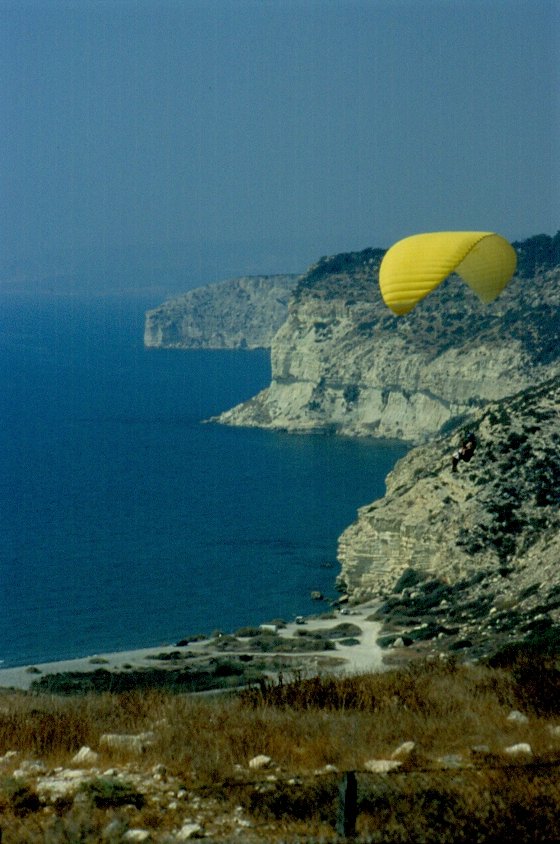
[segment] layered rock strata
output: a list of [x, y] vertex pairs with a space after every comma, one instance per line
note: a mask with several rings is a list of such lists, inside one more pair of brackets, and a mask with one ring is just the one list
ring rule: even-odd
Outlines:
[[[485, 596], [479, 617], [488, 617], [489, 630], [511, 622], [515, 609], [517, 622], [528, 625], [540, 612], [547, 620], [540, 622], [543, 627], [560, 623], [560, 570], [558, 563], [560, 548], [560, 381], [559, 377], [498, 403], [492, 403], [474, 416], [469, 424], [479, 443], [470, 463], [459, 463], [457, 472], [451, 470], [451, 454], [459, 443], [458, 436], [441, 437], [408, 453], [387, 477], [385, 497], [359, 510], [357, 519], [339, 539], [340, 583], [354, 601], [399, 591], [395, 586], [404, 572], [414, 571], [420, 580], [438, 581], [437, 599], [424, 605], [442, 619], [457, 623], [460, 611], [468, 609], [465, 596], [457, 597], [462, 590], [472, 596], [475, 586], [477, 602], [482, 588]], [[460, 605], [453, 614], [450, 606], [458, 601]]]
[[462, 653], [472, 658], [491, 657], [499, 650], [514, 643], [533, 648], [536, 654], [560, 652], [560, 426], [560, 378], [488, 407], [470, 422], [479, 444], [469, 464], [459, 462], [457, 473], [451, 470], [451, 454], [460, 442], [457, 437], [440, 438], [431, 444], [413, 449], [388, 476], [386, 496], [359, 511], [357, 520], [339, 537], [340, 585], [354, 603], [377, 596], [383, 599], [375, 618], [385, 623], [379, 642], [395, 659], [404, 647], [408, 658], [411, 653]]
[[384, 251], [370, 249], [322, 260], [303, 277], [291, 298], [287, 318], [272, 340], [272, 380], [269, 387], [250, 400], [220, 415], [215, 421], [225, 424], [272, 428], [298, 432], [319, 430], [351, 435], [396, 438], [418, 444], [457, 422], [485, 403], [508, 396], [560, 373], [560, 268], [544, 268], [531, 277], [516, 277], [494, 303], [485, 307], [462, 281], [453, 276], [404, 317], [395, 317], [382, 302], [378, 287], [378, 270]]

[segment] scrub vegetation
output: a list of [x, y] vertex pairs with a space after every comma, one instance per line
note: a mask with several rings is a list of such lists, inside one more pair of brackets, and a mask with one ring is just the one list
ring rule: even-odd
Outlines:
[[[173, 842], [186, 819], [198, 823], [207, 840], [261, 842], [335, 842], [340, 783], [344, 772], [357, 771], [357, 840], [365, 842], [445, 841], [550, 841], [559, 839], [560, 673], [556, 656], [538, 657], [520, 647], [495, 655], [491, 664], [465, 665], [451, 659], [419, 662], [381, 673], [348, 677], [295, 677], [210, 697], [149, 690], [58, 697], [50, 694], [5, 692], [0, 699], [0, 809], [3, 843], [124, 841], [127, 830], [144, 829], [150, 841]], [[90, 778], [74, 795], [49, 802], [44, 798], [34, 764], [44, 777], [79, 765], [71, 759], [85, 745], [99, 754]], [[104, 744], [101, 737], [106, 734], [153, 735], [140, 754], [137, 748]], [[394, 771], [372, 774], [371, 760], [393, 760]], [[165, 780], [166, 803], [153, 797], [154, 777]], [[259, 755], [269, 760], [262, 770], [248, 764]], [[525, 745], [522, 755], [512, 755], [511, 747]]]

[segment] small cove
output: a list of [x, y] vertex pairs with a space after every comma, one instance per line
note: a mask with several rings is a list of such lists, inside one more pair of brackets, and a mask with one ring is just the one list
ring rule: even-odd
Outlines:
[[157, 303], [142, 297], [3, 297], [0, 326], [0, 426], [3, 446], [0, 479], [2, 545], [0, 549], [0, 658], [4, 667], [171, 643], [189, 634], [212, 632], [317, 611], [311, 590], [335, 596], [337, 537], [354, 518], [357, 508], [383, 495], [385, 475], [407, 448], [399, 444], [318, 436], [298, 436], [201, 424], [203, 420], [253, 395], [270, 381], [268, 352], [186, 352], [143, 349], [143, 313]]

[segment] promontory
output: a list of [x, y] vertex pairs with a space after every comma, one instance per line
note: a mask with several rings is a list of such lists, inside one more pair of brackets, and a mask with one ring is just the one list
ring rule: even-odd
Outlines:
[[298, 280], [298, 275], [275, 275], [242, 277], [193, 289], [178, 297], [170, 299], [155, 309], [148, 311], [145, 318], [144, 345], [149, 348], [206, 349], [269, 348], [273, 336], [287, 316], [288, 299]]
[[301, 278], [290, 299], [287, 318], [273, 337], [271, 351], [272, 379], [269, 387], [250, 400], [222, 414], [215, 420], [224, 424], [261, 427], [298, 432], [325, 431], [346, 435], [395, 438], [418, 444], [457, 424], [487, 402], [508, 396], [560, 374], [560, 234], [552, 238], [542, 235], [517, 244], [518, 273], [492, 305], [483, 305], [466, 285], [452, 276], [406, 316], [397, 318], [383, 305], [378, 286], [378, 271], [384, 252], [378, 248], [321, 259]]

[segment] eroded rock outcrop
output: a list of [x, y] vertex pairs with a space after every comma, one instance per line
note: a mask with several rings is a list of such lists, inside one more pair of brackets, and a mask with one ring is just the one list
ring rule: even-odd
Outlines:
[[244, 277], [210, 285], [192, 290], [179, 297], [168, 300], [157, 308], [147, 312], [145, 320], [144, 343], [146, 347], [156, 348], [207, 349], [270, 348], [273, 335], [286, 318], [289, 296], [299, 277], [295, 275], [276, 275], [272, 276]]
[[451, 584], [476, 576], [482, 571], [503, 572], [519, 580], [520, 589], [527, 585], [522, 576], [526, 571], [532, 584], [537, 575], [548, 582], [560, 584], [560, 570], [557, 564], [560, 551], [560, 429], [559, 425], [560, 377], [477, 412], [468, 424], [479, 442], [470, 463], [459, 463], [457, 472], [451, 472], [451, 454], [459, 443], [459, 435], [441, 437], [408, 453], [387, 477], [385, 497], [360, 509], [357, 520], [339, 537], [340, 582], [356, 600], [392, 589], [400, 575], [409, 568]]
[[405, 317], [395, 318], [382, 302], [378, 288], [378, 270], [384, 252], [376, 248], [320, 260], [301, 280], [290, 301], [288, 317], [272, 340], [272, 381], [269, 387], [247, 402], [216, 417], [220, 423], [297, 431], [324, 430], [350, 435], [398, 438], [419, 444], [489, 402], [508, 396], [560, 373], [560, 267], [547, 265], [520, 273], [497, 300], [489, 306], [482, 305], [466, 285], [451, 277]]

